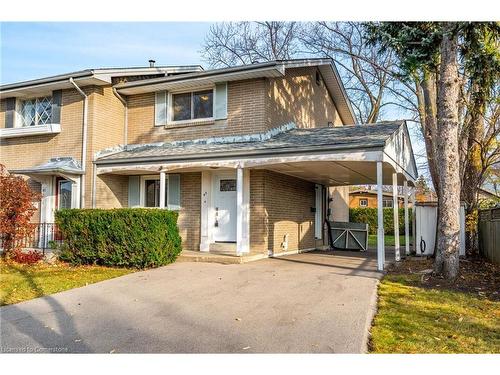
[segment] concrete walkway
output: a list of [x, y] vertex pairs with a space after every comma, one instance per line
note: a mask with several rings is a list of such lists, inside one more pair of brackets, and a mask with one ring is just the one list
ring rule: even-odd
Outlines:
[[0, 308], [0, 347], [3, 352], [96, 352], [100, 353], [121, 352], [199, 353], [317, 353], [357, 353], [366, 351], [368, 330], [375, 308], [377, 283], [382, 273], [376, 272], [376, 261], [372, 254], [312, 252], [239, 264], [193, 263], [185, 262], [129, 275], [18, 304]]

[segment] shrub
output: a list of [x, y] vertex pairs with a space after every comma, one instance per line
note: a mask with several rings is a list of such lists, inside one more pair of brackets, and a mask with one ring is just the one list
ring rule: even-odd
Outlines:
[[[349, 221], [352, 222], [369, 224], [369, 234], [377, 234], [377, 208], [349, 208]], [[384, 226], [384, 233], [392, 235], [394, 234], [393, 208], [383, 208]], [[399, 208], [399, 227], [400, 235], [404, 234], [405, 227], [404, 222], [404, 208]], [[412, 230], [412, 209], [409, 207], [409, 218], [410, 234]]]
[[19, 250], [15, 250], [9, 258], [18, 263], [25, 264], [34, 264], [38, 262], [44, 258], [43, 254], [39, 251], [33, 250], [25, 251]]
[[32, 226], [30, 223], [31, 218], [36, 210], [33, 202], [39, 200], [41, 195], [31, 189], [26, 180], [21, 177], [9, 174], [4, 166], [0, 163], [0, 238], [4, 249], [3, 256], [7, 257], [17, 251], [20, 251], [22, 247], [22, 239], [28, 236], [32, 233]]
[[178, 231], [177, 222], [178, 214], [172, 211], [153, 209], [135, 209], [126, 208], [109, 210], [97, 209], [69, 209], [56, 211], [55, 220], [64, 242], [59, 248], [59, 259], [75, 264], [95, 264], [109, 266], [146, 268], [162, 266], [174, 262], [181, 250], [181, 239]]

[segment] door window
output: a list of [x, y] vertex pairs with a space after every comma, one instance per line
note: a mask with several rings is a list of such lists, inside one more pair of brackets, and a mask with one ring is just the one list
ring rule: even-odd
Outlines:
[[67, 180], [59, 180], [58, 185], [58, 208], [61, 209], [67, 209], [71, 208], [72, 196], [72, 182]]

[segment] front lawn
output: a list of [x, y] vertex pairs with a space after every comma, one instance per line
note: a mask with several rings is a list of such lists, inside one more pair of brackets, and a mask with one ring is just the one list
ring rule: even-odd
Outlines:
[[380, 283], [378, 309], [371, 332], [370, 350], [374, 353], [500, 353], [500, 299], [498, 288], [500, 280], [499, 267], [489, 264], [481, 265], [481, 262], [461, 262], [461, 273], [456, 282], [450, 283], [429, 274], [424, 270], [433, 267], [430, 261], [408, 261], [390, 270]]
[[49, 264], [41, 262], [34, 265], [26, 265], [0, 260], [0, 305], [7, 305], [78, 287], [127, 274], [135, 270], [122, 268], [113, 268], [97, 266], [70, 266], [64, 263]]

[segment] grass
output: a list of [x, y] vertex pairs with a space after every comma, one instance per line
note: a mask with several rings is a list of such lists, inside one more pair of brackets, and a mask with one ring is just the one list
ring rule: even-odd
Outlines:
[[[395, 235], [387, 235], [386, 233], [385, 237], [384, 235], [385, 239], [384, 241], [386, 246], [394, 246], [395, 239]], [[369, 235], [368, 238], [368, 246], [373, 247], [377, 246], [377, 235]], [[405, 244], [405, 236], [403, 235], [404, 236], [399, 236], [400, 240], [400, 246], [404, 246]]]
[[500, 353], [500, 303], [468, 293], [449, 290], [441, 288], [424, 288], [420, 286], [421, 274], [401, 274], [395, 275], [387, 274], [380, 284], [378, 310], [371, 332], [371, 352], [376, 353]]
[[131, 269], [102, 267], [100, 266], [72, 266], [62, 263], [51, 264], [43, 263], [38, 263], [34, 265], [24, 265], [8, 261], [0, 260], [0, 306], [16, 303], [54, 293], [83, 286], [130, 273], [135, 271]]

